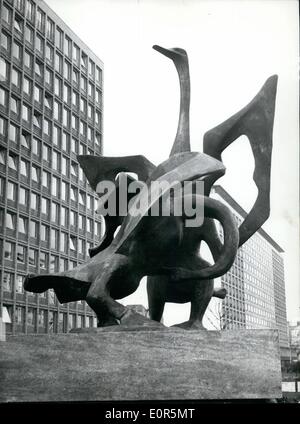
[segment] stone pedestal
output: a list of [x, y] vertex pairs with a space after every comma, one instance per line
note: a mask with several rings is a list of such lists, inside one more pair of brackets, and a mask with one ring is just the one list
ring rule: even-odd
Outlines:
[[173, 400], [178, 399], [195, 400], [200, 399], [277, 398], [281, 397], [281, 380], [279, 346], [277, 330], [242, 330], [215, 332], [199, 331], [187, 331], [174, 328], [164, 330], [116, 331], [111, 331], [107, 328], [88, 333], [75, 333], [51, 335], [29, 335], [8, 337], [6, 343], [0, 343], [0, 402], [23, 401], [93, 401], [116, 400]]

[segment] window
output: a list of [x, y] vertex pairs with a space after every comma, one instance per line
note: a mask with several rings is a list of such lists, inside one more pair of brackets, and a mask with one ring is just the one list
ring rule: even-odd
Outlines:
[[47, 93], [45, 93], [44, 104], [45, 107], [51, 110], [52, 110], [52, 105], [53, 101], [51, 96]]
[[45, 55], [48, 62], [53, 63], [54, 53], [53, 47], [49, 46], [51, 45], [47, 43], [46, 46], [46, 55]]
[[4, 136], [5, 134], [6, 136], [7, 125], [7, 121], [5, 120], [1, 117], [0, 118], [0, 135]]
[[61, 129], [55, 125], [54, 124], [53, 135], [53, 144], [57, 146], [58, 146], [60, 141], [61, 135]]
[[23, 130], [21, 136], [21, 146], [22, 146], [28, 149], [30, 148], [30, 134], [29, 134]]
[[96, 93], [96, 101], [100, 107], [101, 105], [101, 93], [97, 88]]
[[22, 58], [22, 48], [19, 44], [14, 41], [13, 43], [12, 52], [13, 58], [18, 59], [16, 60], [21, 60]]
[[79, 55], [80, 51], [78, 46], [75, 43], [73, 46], [73, 60], [77, 62], [79, 61]]
[[41, 225], [40, 237], [41, 241], [46, 242], [48, 241], [49, 235], [49, 229], [46, 225], [42, 224]]
[[59, 218], [59, 205], [53, 202], [51, 202], [51, 221], [55, 223], [57, 223]]
[[20, 102], [19, 100], [12, 96], [11, 99], [10, 106], [10, 110], [14, 113], [18, 115], [19, 114], [19, 110]]
[[44, 42], [42, 38], [38, 35], [36, 35], [35, 44], [36, 49], [39, 54], [40, 52], [40, 55], [43, 55], [44, 53]]
[[76, 131], [78, 131], [78, 117], [76, 115], [72, 114], [72, 129]]
[[58, 103], [55, 99], [54, 104], [54, 109], [53, 113], [54, 119], [59, 120], [60, 120], [61, 111], [61, 107], [60, 103]]
[[26, 25], [25, 30], [25, 38], [26, 42], [32, 46], [33, 42], [33, 31], [30, 27]]
[[74, 162], [72, 162], [71, 165], [71, 175], [75, 177], [76, 179], [78, 176], [78, 165]]
[[17, 33], [22, 33], [23, 31], [23, 21], [17, 16], [15, 16], [14, 25], [14, 29], [15, 29]]
[[16, 215], [12, 213], [8, 212], [6, 214], [6, 228], [11, 230], [15, 230], [16, 224]]
[[12, 142], [17, 143], [18, 138], [19, 130], [15, 125], [11, 124], [9, 126], [9, 138]]
[[85, 71], [87, 68], [87, 57], [82, 51], [81, 58], [81, 66]]
[[83, 215], [79, 214], [78, 217], [78, 226], [80, 230], [84, 230], [84, 219]]
[[4, 244], [4, 258], [7, 260], [14, 260], [14, 247], [15, 247], [13, 243], [5, 241]]
[[[9, 168], [15, 171], [17, 171], [17, 157], [11, 154], [9, 154], [8, 160], [8, 164]], [[21, 168], [21, 172], [22, 174], [22, 170]]]
[[88, 127], [88, 132], [87, 136], [89, 141], [92, 141], [93, 139], [93, 131], [91, 127]]
[[46, 67], [45, 74], [45, 83], [52, 87], [53, 81], [53, 75], [52, 71], [47, 68]]
[[9, 51], [10, 45], [10, 37], [6, 34], [3, 32], [1, 34], [1, 47], [8, 51]]
[[54, 36], [54, 22], [49, 18], [47, 18], [46, 34], [49, 39], [53, 40]]
[[30, 266], [37, 266], [37, 251], [35, 249], [29, 248], [28, 257], [28, 261]]
[[92, 196], [88, 195], [87, 196], [87, 208], [91, 210], [92, 210]]
[[94, 96], [94, 87], [90, 82], [88, 85], [88, 95], [93, 98]]
[[68, 164], [68, 159], [63, 156], [61, 162], [61, 171], [64, 176], [65, 176], [69, 175], [67, 174]]
[[6, 271], [3, 275], [3, 290], [7, 292], [12, 292], [13, 290], [13, 283], [14, 275], [11, 273], [7, 273]]
[[62, 226], [67, 227], [67, 220], [68, 212], [66, 208], [62, 206], [61, 209], [61, 214], [60, 221], [61, 225], [64, 225]]
[[26, 248], [23, 246], [18, 245], [17, 248], [16, 252], [17, 254], [17, 262], [24, 263], [25, 263], [26, 257]]
[[40, 252], [39, 259], [40, 257], [40, 264], [39, 262], [40, 268], [41, 269], [47, 269], [48, 256], [47, 253], [43, 252]]
[[19, 233], [21, 233], [26, 234], [27, 232], [27, 227], [28, 223], [27, 219], [23, 217], [19, 217], [18, 224], [18, 229]]
[[42, 95], [42, 89], [39, 87], [35, 85], [34, 90], [34, 100], [37, 102], [41, 103]]
[[69, 135], [64, 132], [63, 131], [62, 142], [62, 149], [67, 152], [69, 151]]
[[90, 232], [91, 234], [92, 230], [92, 220], [89, 218], [87, 218], [87, 232]]
[[94, 114], [94, 110], [92, 106], [90, 105], [88, 105], [88, 117], [89, 119], [93, 119]]
[[39, 181], [39, 171], [37, 167], [33, 165], [32, 168], [32, 181], [36, 182], [37, 184]]
[[20, 187], [19, 192], [19, 204], [24, 205], [22, 206], [27, 206], [28, 202], [29, 193], [28, 190], [22, 187]]
[[7, 187], [7, 199], [13, 201], [15, 201], [16, 200], [17, 186], [15, 183], [9, 181]]
[[96, 67], [96, 80], [100, 85], [102, 81], [102, 73], [101, 69], [97, 66]]
[[64, 65], [64, 78], [68, 80], [70, 80], [71, 76], [71, 65], [67, 62], [65, 60]]
[[77, 108], [78, 107], [79, 99], [79, 95], [74, 91], [73, 90], [72, 97], [72, 101], [73, 105]]
[[87, 88], [87, 81], [85, 77], [81, 76], [81, 90], [85, 92], [86, 94]]
[[67, 252], [68, 236], [66, 233], [61, 232], [60, 237], [60, 251], [63, 252]]
[[51, 187], [51, 191], [53, 196], [59, 197], [59, 180], [58, 178], [53, 176], [52, 179]]
[[35, 66], [35, 73], [38, 77], [42, 78], [43, 74], [43, 66], [40, 62], [36, 61]]
[[68, 104], [70, 100], [70, 94], [71, 90], [69, 86], [66, 84], [64, 84], [64, 93], [63, 98], [64, 102]]
[[61, 30], [57, 26], [55, 33], [55, 44], [58, 48], [62, 50], [63, 36], [63, 34]]
[[42, 174], [42, 184], [45, 188], [49, 188], [50, 186], [50, 175], [47, 171], [43, 171]]
[[38, 8], [37, 7], [36, 19], [36, 23], [37, 29], [43, 32], [44, 28], [45, 20], [45, 16], [44, 12], [43, 12]]
[[34, 125], [39, 129], [41, 129], [42, 125], [42, 117], [40, 113], [39, 115], [39, 113], [35, 111], [34, 113], [33, 120]]
[[40, 140], [39, 140], [35, 138], [33, 138], [32, 145], [32, 151], [34, 155], [39, 156], [40, 156], [41, 148], [41, 144]]
[[8, 78], [9, 65], [8, 64], [1, 56], [0, 59], [0, 80], [7, 80]]
[[79, 154], [81, 155], [85, 155], [86, 151], [86, 148], [84, 144], [80, 143], [79, 146]]
[[31, 88], [32, 84], [30, 80], [26, 77], [24, 77], [23, 84], [23, 92], [29, 96], [30, 96], [31, 92]]
[[80, 132], [81, 136], [84, 136], [85, 138], [86, 134], [86, 124], [82, 121], [80, 121]]
[[101, 135], [98, 133], [96, 133], [95, 138], [95, 144], [98, 146], [102, 145], [101, 144]]
[[58, 239], [58, 231], [52, 228], [50, 230], [50, 247], [51, 249], [55, 249], [55, 250], [57, 249]]
[[70, 111], [68, 109], [64, 108], [63, 111], [63, 125], [67, 127], [69, 126], [70, 118]]
[[76, 227], [77, 223], [77, 214], [73, 211], [71, 209], [70, 214], [70, 226], [72, 226]]
[[1, 148], [0, 151], [0, 164], [2, 165], [6, 165], [6, 150]]
[[79, 204], [83, 206], [85, 205], [85, 195], [84, 193], [80, 191], [79, 194]]
[[36, 324], [36, 310], [32, 308], [28, 308], [27, 315], [27, 324], [33, 326], [37, 325]]
[[27, 105], [23, 104], [22, 109], [22, 119], [28, 122], [32, 121], [31, 120], [31, 111], [29, 107]]
[[1, 12], [1, 14], [2, 20], [8, 24], [12, 23], [11, 22], [12, 11], [4, 5], [2, 5]]
[[20, 171], [21, 175], [22, 175], [27, 178], [29, 176], [28, 173], [29, 167], [28, 162], [24, 161], [26, 160], [21, 159], [20, 166]]
[[30, 237], [35, 238], [39, 237], [38, 236], [38, 223], [35, 221], [31, 220], [30, 219], [29, 230]]
[[51, 135], [51, 123], [48, 119], [44, 118], [43, 125], [43, 130], [44, 134], [45, 134], [50, 137]]
[[76, 188], [71, 187], [70, 196], [72, 201], [76, 202], [77, 200], [77, 192]]
[[83, 240], [79, 238], [78, 241], [78, 250], [80, 254], [84, 255], [85, 253], [85, 244], [84, 240]]
[[96, 111], [95, 114], [95, 122], [98, 126], [98, 128], [100, 127], [101, 119], [101, 115], [99, 111]]
[[69, 241], [69, 247], [71, 251], [76, 251], [76, 237], [72, 236], [70, 236]]
[[21, 73], [17, 70], [14, 68], [13, 67], [11, 78], [12, 84], [13, 84], [17, 87], [19, 88], [21, 84]]
[[68, 184], [63, 181], [61, 185], [61, 198], [62, 200], [67, 202], [68, 200], [68, 190], [69, 192]]
[[95, 73], [95, 65], [93, 61], [91, 60], [89, 60], [89, 75], [93, 77], [94, 77]]
[[32, 22], [34, 19], [34, 5], [32, 1], [31, 0], [27, 0], [26, 3], [26, 15], [27, 19], [31, 20]]
[[85, 114], [86, 112], [87, 103], [86, 100], [85, 101], [82, 97], [80, 100], [80, 111]]
[[23, 288], [25, 277], [21, 275], [17, 275], [16, 278], [16, 292], [18, 293], [22, 293], [24, 292]]
[[79, 84], [79, 72], [77, 70], [73, 69], [73, 75], [72, 73], [73, 77], [73, 83], [77, 85]]
[[43, 160], [45, 161], [49, 161], [50, 157], [50, 148], [46, 145], [44, 143], [43, 148]]
[[32, 192], [30, 198], [30, 206], [32, 210], [37, 211], [38, 211], [38, 195]]
[[61, 73], [62, 69], [62, 58], [60, 54], [56, 53], [55, 58], [55, 70], [60, 73]]

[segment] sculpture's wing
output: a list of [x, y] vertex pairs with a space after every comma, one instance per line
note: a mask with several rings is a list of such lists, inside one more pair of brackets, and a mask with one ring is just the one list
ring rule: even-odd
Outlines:
[[118, 173], [123, 172], [131, 172], [136, 173], [140, 181], [146, 181], [151, 173], [155, 169], [155, 165], [151, 163], [148, 159], [141, 155], [120, 157], [110, 157], [86, 155], [78, 155], [77, 158], [91, 186], [95, 191], [98, 183], [105, 180], [114, 181]]
[[[269, 78], [254, 99], [243, 109], [221, 124], [209, 131], [204, 136], [204, 143], [203, 152], [221, 161], [221, 155], [224, 150], [241, 135], [246, 135], [249, 139], [255, 162], [255, 167], [253, 179], [258, 189], [258, 196], [251, 210], [239, 228], [240, 238], [240, 246], [256, 232], [270, 215], [270, 178], [272, 146], [272, 138], [277, 82], [277, 74]], [[206, 179], [206, 195], [208, 195], [212, 186], [216, 179], [214, 175]]]

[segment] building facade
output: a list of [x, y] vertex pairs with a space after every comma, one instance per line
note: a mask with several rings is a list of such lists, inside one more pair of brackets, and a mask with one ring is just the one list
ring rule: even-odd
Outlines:
[[96, 320], [94, 314], [84, 301], [62, 305], [58, 303], [52, 290], [39, 294], [24, 293], [23, 282], [26, 274], [57, 272], [75, 267], [86, 259], [88, 249], [100, 241], [100, 220], [96, 215], [96, 196], [89, 186], [77, 161], [77, 154], [102, 155], [102, 83], [103, 63], [96, 56], [43, 1], [19, 0], [0, 0], [0, 252], [0, 315], [6, 323], [7, 333], [34, 333], [65, 332], [74, 327], [94, 326]]
[[[221, 284], [227, 291], [226, 297], [219, 306], [219, 310], [209, 319], [216, 323], [216, 318], [219, 317], [219, 327], [228, 329], [241, 328], [277, 328], [279, 332], [279, 339], [282, 359], [290, 357], [286, 308], [284, 270], [284, 263], [281, 255], [283, 251], [281, 247], [261, 228], [239, 249], [234, 263], [228, 273], [221, 277]], [[211, 196], [226, 204], [230, 208], [239, 226], [247, 214], [235, 200], [220, 186], [214, 186]], [[220, 225], [220, 233], [222, 236], [222, 230]]]

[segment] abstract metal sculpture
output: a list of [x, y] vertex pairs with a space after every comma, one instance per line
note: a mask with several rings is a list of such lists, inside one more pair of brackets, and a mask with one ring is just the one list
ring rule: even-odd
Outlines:
[[[269, 215], [270, 204], [269, 197], [273, 123], [277, 81], [277, 76], [270, 77], [256, 97], [243, 109], [222, 124], [206, 133], [204, 137], [204, 153], [190, 152], [189, 123], [190, 86], [188, 59], [185, 51], [178, 48], [170, 49], [154, 46], [156, 50], [173, 60], [179, 76], [181, 100], [177, 133], [169, 158], [157, 167], [142, 156], [112, 157], [78, 156], [78, 160], [92, 188], [96, 191], [103, 180], [115, 182], [115, 192], [111, 193], [117, 200], [120, 191], [125, 190], [120, 181], [124, 172], [134, 172], [148, 190], [142, 190], [137, 194], [130, 194], [128, 198], [128, 213], [123, 217], [117, 202], [114, 213], [105, 216], [106, 229], [100, 245], [90, 250], [90, 259], [73, 269], [65, 272], [45, 275], [28, 275], [24, 283], [24, 289], [40, 293], [52, 287], [61, 303], [85, 300], [98, 316], [99, 325], [109, 325], [132, 322], [135, 313], [116, 301], [129, 295], [136, 290], [143, 276], [148, 276], [147, 287], [149, 300], [150, 318], [157, 321], [161, 319], [165, 302], [191, 302], [191, 316], [188, 322], [180, 325], [185, 328], [202, 328], [202, 318], [212, 296], [224, 298], [227, 292], [223, 289], [214, 290], [213, 279], [226, 273], [232, 265], [239, 247], [260, 228]], [[221, 159], [222, 151], [242, 134], [248, 135], [255, 161], [254, 180], [258, 189], [257, 201], [239, 229], [230, 210], [222, 203], [209, 197], [213, 183], [226, 172]], [[166, 182], [172, 185], [174, 181], [180, 184], [190, 180], [194, 183], [199, 180], [204, 181], [204, 196], [194, 193], [184, 194], [179, 198], [171, 194], [165, 197], [161, 194], [153, 196], [151, 182]], [[187, 215], [183, 212], [180, 217], [175, 214], [176, 202], [188, 200], [195, 203], [204, 202], [204, 221], [200, 227], [189, 227], [185, 225]], [[149, 211], [155, 202], [170, 202], [170, 216], [148, 216]], [[211, 250], [215, 263], [211, 265], [199, 256], [200, 241], [205, 241]], [[223, 228], [224, 238], [223, 243], [217, 232], [214, 219], [219, 220]], [[99, 200], [99, 208], [107, 205], [109, 199], [103, 195]], [[134, 214], [137, 204], [142, 205], [139, 214]], [[119, 233], [114, 234], [119, 226]]]

